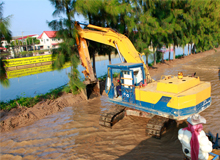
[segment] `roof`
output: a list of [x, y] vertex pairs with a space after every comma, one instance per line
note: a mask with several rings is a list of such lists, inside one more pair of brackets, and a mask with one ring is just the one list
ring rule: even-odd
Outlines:
[[0, 47], [0, 50], [6, 50], [6, 48], [2, 47]]
[[18, 40], [25, 39], [28, 37], [32, 37], [38, 35], [36, 34], [32, 35], [29, 35], [18, 38], [17, 37]]
[[43, 32], [38, 38], [39, 40], [42, 36], [44, 32], [49, 38], [53, 38], [57, 36], [56, 35], [57, 31], [43, 31]]

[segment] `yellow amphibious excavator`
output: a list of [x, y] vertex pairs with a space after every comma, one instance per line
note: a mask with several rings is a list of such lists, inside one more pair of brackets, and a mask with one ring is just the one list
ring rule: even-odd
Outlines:
[[[89, 24], [85, 26], [90, 29], [82, 29], [79, 25], [85, 25], [76, 21], [75, 26], [78, 32], [79, 38], [77, 43], [80, 54], [89, 55], [86, 39], [115, 47], [119, 54], [121, 59], [124, 58], [127, 63], [123, 63], [118, 64], [108, 65], [107, 70], [108, 75], [106, 81], [106, 87], [105, 89], [108, 96], [108, 100], [113, 103], [117, 104], [118, 108], [112, 112], [107, 112], [101, 115], [99, 122], [100, 125], [107, 127], [111, 127], [125, 116], [130, 115], [151, 118], [146, 125], [146, 134], [160, 138], [168, 122], [173, 120], [179, 123], [191, 115], [196, 113], [200, 113], [211, 105], [211, 86], [210, 82], [200, 81], [200, 77], [190, 76], [185, 76], [181, 73], [175, 76], [170, 75], [162, 76], [160, 80], [155, 81], [151, 78], [148, 70], [142, 58], [142, 54], [137, 51], [131, 42], [126, 36], [119, 33], [110, 28], [105, 28], [96, 26]], [[118, 91], [113, 82], [113, 72], [120, 72], [120, 86]], [[87, 67], [85, 72], [89, 75], [90, 69]], [[86, 55], [84, 59], [86, 62]]]

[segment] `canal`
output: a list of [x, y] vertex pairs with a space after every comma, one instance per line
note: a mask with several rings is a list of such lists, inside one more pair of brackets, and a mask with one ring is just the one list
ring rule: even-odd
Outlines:
[[[32, 97], [40, 94], [44, 94], [48, 92], [52, 89], [54, 89], [64, 85], [68, 83], [69, 82], [68, 73], [70, 72], [71, 68], [70, 66], [59, 71], [56, 70], [52, 71], [46, 71], [42, 73], [35, 74], [13, 78], [9, 78], [10, 85], [7, 89], [1, 85], [0, 86], [0, 101], [9, 101], [10, 99], [14, 99], [21, 96], [24, 97]], [[107, 66], [109, 63], [107, 56], [104, 59], [101, 55], [100, 57], [96, 57], [96, 71], [97, 77], [104, 76], [107, 72]], [[116, 64], [121, 62], [119, 57], [117, 56], [119, 55], [113, 55], [114, 58], [112, 58], [112, 64]], [[176, 55], [182, 55], [183, 51], [181, 47], [176, 47]], [[78, 69], [81, 74], [81, 79], [85, 78], [81, 72], [85, 69], [80, 65], [79, 64]], [[169, 51], [166, 51], [164, 55], [164, 59], [168, 59], [169, 55]], [[185, 46], [184, 51], [185, 49], [185, 55], [189, 54], [188, 53], [188, 46]], [[154, 57], [150, 56], [149, 57], [149, 63], [153, 62], [152, 58]], [[171, 52], [171, 59], [173, 59], [173, 52]], [[143, 57], [145, 62], [147, 57]], [[16, 71], [19, 72], [19, 70]]]

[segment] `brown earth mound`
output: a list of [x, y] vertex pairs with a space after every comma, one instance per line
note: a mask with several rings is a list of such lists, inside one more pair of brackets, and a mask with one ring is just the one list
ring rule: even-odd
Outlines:
[[82, 102], [82, 101], [86, 101], [86, 98], [83, 93], [81, 93], [77, 95], [73, 95], [70, 93], [66, 94], [65, 92], [62, 96], [54, 100], [44, 100], [38, 103], [31, 108], [22, 107], [16, 108], [11, 109], [13, 110], [7, 111], [0, 111], [0, 116], [1, 114], [0, 121], [0, 132], [8, 131], [13, 129], [16, 128], [29, 125], [37, 120], [41, 119], [48, 115], [52, 114], [61, 110], [65, 107], [71, 106], [71, 105]]

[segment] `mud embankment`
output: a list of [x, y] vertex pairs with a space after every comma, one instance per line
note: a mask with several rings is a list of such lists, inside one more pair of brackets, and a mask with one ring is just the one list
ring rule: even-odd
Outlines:
[[55, 113], [61, 110], [65, 107], [67, 107], [83, 101], [86, 101], [86, 97], [81, 93], [77, 95], [72, 95], [71, 93], [65, 94], [65, 93], [60, 97], [54, 100], [44, 100], [38, 103], [32, 107], [30, 108], [24, 107], [14, 108], [9, 111], [0, 111], [0, 132], [3, 132], [11, 130], [15, 128], [26, 126], [31, 124], [37, 120], [41, 119], [48, 115]]

